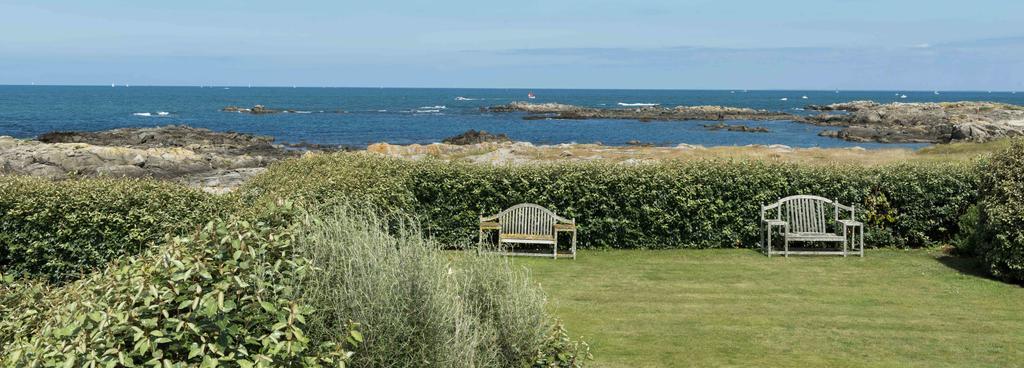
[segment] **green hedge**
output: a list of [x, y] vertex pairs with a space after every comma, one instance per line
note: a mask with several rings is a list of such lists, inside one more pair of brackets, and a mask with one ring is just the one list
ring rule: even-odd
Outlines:
[[306, 337], [306, 320], [314, 311], [303, 299], [297, 288], [299, 281], [316, 271], [306, 259], [294, 255], [294, 226], [290, 206], [272, 209], [256, 220], [233, 219], [212, 221], [190, 236], [177, 238], [138, 256], [130, 256], [115, 261], [103, 271], [61, 286], [54, 286], [36, 281], [16, 280], [9, 275], [0, 279], [0, 367], [111, 367], [115, 366], [214, 367], [220, 365], [232, 367], [298, 367], [343, 366], [350, 355], [348, 349], [363, 338], [348, 324], [327, 340], [312, 340]]
[[45, 179], [16, 176], [0, 176], [0, 272], [17, 275], [41, 275], [58, 282], [72, 280], [117, 258], [127, 254], [136, 254], [160, 239], [166, 234], [194, 228], [216, 216], [228, 202], [226, 198], [220, 198], [176, 184], [149, 180], [134, 180], [85, 179], [53, 182]]
[[249, 201], [265, 198], [297, 198], [325, 204], [348, 199], [418, 215], [426, 232], [444, 242], [456, 244], [473, 241], [479, 214], [493, 214], [515, 203], [532, 202], [551, 208], [563, 216], [575, 218], [580, 225], [579, 240], [583, 247], [646, 248], [672, 248], [755, 247], [760, 205], [793, 194], [816, 194], [858, 206], [859, 219], [866, 221], [869, 246], [919, 247], [947, 241], [957, 232], [958, 219], [976, 199], [977, 173], [973, 164], [905, 164], [875, 167], [851, 165], [820, 166], [763, 162], [719, 160], [628, 165], [603, 163], [562, 163], [513, 166], [493, 166], [442, 162], [433, 160], [411, 161], [361, 154], [341, 153], [309, 157], [278, 164], [243, 188], [241, 196]]
[[990, 162], [984, 166], [980, 190], [981, 199], [978, 206], [978, 233], [974, 238], [973, 249], [994, 275], [1007, 281], [1024, 284], [1024, 139], [1016, 139], [1008, 149], [993, 156]]

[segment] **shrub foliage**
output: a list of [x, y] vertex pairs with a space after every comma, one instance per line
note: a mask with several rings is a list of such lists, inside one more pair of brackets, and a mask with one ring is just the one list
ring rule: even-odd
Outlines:
[[62, 282], [75, 279], [121, 256], [138, 253], [158, 241], [167, 233], [177, 233], [200, 226], [214, 217], [226, 202], [198, 190], [171, 183], [148, 180], [132, 180], [86, 179], [55, 182], [44, 179], [14, 176], [0, 176], [0, 272], [16, 275], [42, 275], [52, 281]]
[[978, 233], [971, 238], [977, 239], [973, 248], [995, 276], [1011, 282], [1024, 283], [1024, 139], [1017, 139], [1009, 148], [993, 156], [984, 167], [980, 189], [981, 199], [978, 206]]
[[794, 194], [814, 194], [856, 205], [859, 219], [865, 221], [869, 246], [919, 247], [947, 241], [957, 232], [958, 219], [976, 199], [977, 174], [972, 164], [905, 164], [875, 167], [851, 165], [814, 166], [756, 161], [726, 161], [668, 162], [632, 165], [601, 163], [563, 163], [510, 166], [489, 166], [426, 160], [413, 162], [361, 154], [342, 153], [316, 156], [277, 164], [267, 174], [255, 179], [243, 191], [243, 197], [255, 200], [260, 196], [287, 197], [322, 203], [351, 199], [417, 215], [426, 233], [446, 243], [463, 243], [474, 240], [478, 216], [497, 212], [516, 203], [534, 202], [578, 221], [580, 246], [661, 248], [670, 247], [753, 247], [756, 243], [760, 205]]
[[[571, 340], [545, 311], [545, 297], [537, 285], [530, 281], [524, 269], [513, 267], [506, 258], [468, 253], [461, 254], [441, 252], [436, 245], [423, 238], [414, 226], [407, 226], [396, 234], [390, 234], [381, 218], [370, 212], [335, 207], [309, 216], [298, 242], [301, 254], [311, 260], [319, 271], [307, 274], [300, 291], [317, 311], [309, 317], [311, 337], [324, 339], [344, 332], [348, 317], [358, 322], [367, 339], [355, 350], [352, 365], [360, 367], [396, 366], [407, 367], [579, 367], [589, 355], [585, 344]], [[399, 219], [396, 223], [409, 224]]]
[[313, 311], [296, 291], [296, 283], [312, 270], [308, 262], [293, 256], [293, 235], [286, 211], [276, 211], [264, 221], [220, 220], [211, 222], [193, 236], [181, 238], [138, 257], [129, 257], [114, 263], [106, 270], [69, 284], [54, 287], [36, 282], [15, 282], [12, 276], [5, 277], [0, 290], [0, 366], [195, 366], [212, 367], [220, 365], [240, 367], [343, 365], [349, 355], [342, 347], [345, 342], [356, 342], [361, 337], [344, 325], [338, 338], [325, 341], [311, 341], [304, 333], [306, 319]]

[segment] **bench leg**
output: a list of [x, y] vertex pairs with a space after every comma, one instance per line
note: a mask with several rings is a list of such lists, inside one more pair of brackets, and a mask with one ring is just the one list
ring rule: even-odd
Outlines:
[[558, 240], [558, 236], [556, 231], [554, 238], [553, 251], [553, 259], [557, 260]]
[[573, 230], [572, 233], [571, 247], [572, 259], [575, 260], [576, 258], [576, 239], [577, 235], [575, 230]]
[[847, 248], [848, 250], [848, 239], [849, 239], [847, 226], [843, 226], [843, 258], [847, 257], [848, 253]]
[[789, 249], [788, 245], [789, 243], [788, 236], [784, 235], [784, 257], [788, 258], [789, 254]]
[[771, 226], [767, 226], [762, 236], [766, 238], [766, 241], [768, 258], [771, 258], [772, 249], [771, 244], [772, 237], [771, 230]]
[[860, 236], [859, 255], [862, 259], [864, 256], [864, 236], [863, 232], [864, 232], [863, 226], [860, 226], [859, 228]]

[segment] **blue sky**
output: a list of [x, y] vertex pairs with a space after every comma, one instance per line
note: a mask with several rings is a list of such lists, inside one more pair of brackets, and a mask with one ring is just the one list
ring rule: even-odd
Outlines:
[[64, 84], [249, 85], [575, 88], [776, 89], [1024, 90], [1024, 0], [930, 1], [904, 0], [728, 1], [597, 0], [445, 1], [289, 1], [35, 1], [7, 0], [0, 2], [0, 84]]

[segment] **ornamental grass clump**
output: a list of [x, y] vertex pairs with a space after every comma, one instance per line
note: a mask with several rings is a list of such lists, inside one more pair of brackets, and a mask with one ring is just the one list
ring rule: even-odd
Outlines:
[[411, 220], [381, 217], [373, 211], [357, 210], [347, 206], [336, 206], [307, 214], [297, 243], [299, 253], [310, 260], [318, 271], [306, 275], [299, 290], [316, 311], [307, 318], [311, 339], [326, 339], [344, 332], [349, 320], [357, 322], [365, 338], [355, 351], [351, 365], [358, 367], [502, 367], [545, 366], [577, 367], [588, 354], [586, 346], [564, 338], [564, 332], [545, 311], [545, 296], [522, 269], [512, 266], [505, 258], [464, 252], [446, 252], [422, 236]]

